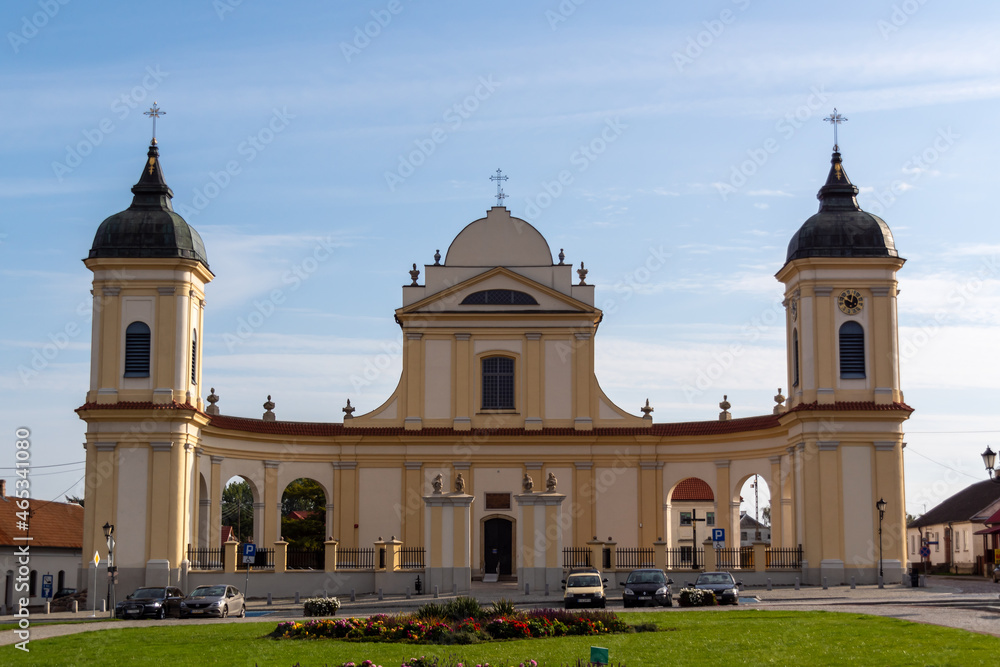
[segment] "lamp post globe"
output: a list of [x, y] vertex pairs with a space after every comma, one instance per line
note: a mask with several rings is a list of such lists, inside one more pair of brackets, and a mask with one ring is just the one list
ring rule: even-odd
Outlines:
[[981, 455], [986, 469], [991, 480], [996, 483], [1000, 483], [1000, 475], [996, 469], [995, 466], [997, 454], [987, 445], [987, 449]]

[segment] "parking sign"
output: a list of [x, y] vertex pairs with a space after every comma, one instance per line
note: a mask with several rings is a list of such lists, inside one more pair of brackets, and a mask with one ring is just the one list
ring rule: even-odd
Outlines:
[[46, 599], [51, 599], [53, 596], [53, 575], [49, 574], [45, 574], [42, 578], [42, 597]]
[[245, 564], [251, 564], [255, 563], [256, 547], [255, 543], [244, 543], [241, 548], [242, 558], [242, 562]]
[[712, 528], [712, 540], [715, 542], [725, 542], [725, 528]]

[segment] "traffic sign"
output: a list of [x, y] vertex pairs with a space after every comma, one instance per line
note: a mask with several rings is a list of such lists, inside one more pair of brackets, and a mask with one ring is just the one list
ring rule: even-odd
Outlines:
[[42, 598], [49, 599], [53, 597], [53, 575], [49, 574], [45, 574], [42, 578]]
[[712, 540], [715, 542], [725, 542], [725, 528], [712, 528]]
[[242, 562], [245, 564], [253, 564], [255, 561], [257, 546], [253, 543], [245, 543], [241, 546]]
[[928, 546], [923, 546], [920, 550], [920, 556], [924, 558], [928, 558], [930, 555], [930, 550]]

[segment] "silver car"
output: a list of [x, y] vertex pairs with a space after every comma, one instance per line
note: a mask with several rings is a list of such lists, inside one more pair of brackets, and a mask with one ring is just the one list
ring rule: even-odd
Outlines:
[[200, 585], [180, 602], [180, 618], [187, 618], [194, 616], [212, 616], [225, 618], [231, 615], [245, 618], [246, 612], [244, 595], [233, 585]]

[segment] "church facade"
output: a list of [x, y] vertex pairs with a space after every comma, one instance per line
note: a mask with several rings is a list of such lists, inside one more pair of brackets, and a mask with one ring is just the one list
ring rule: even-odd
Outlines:
[[[771, 496], [771, 549], [801, 549], [795, 572], [807, 583], [874, 582], [879, 568], [877, 500], [886, 500], [882, 563], [887, 579], [897, 578], [906, 562], [902, 425], [911, 412], [900, 389], [896, 309], [896, 272], [902, 265], [886, 223], [860, 209], [837, 151], [820, 195], [820, 209], [791, 239], [786, 262], [775, 275], [785, 288], [789, 396], [771, 414], [732, 420], [725, 408], [719, 420], [657, 424], [647, 408], [640, 417], [612, 403], [594, 376], [594, 351], [602, 315], [584, 270], [557, 260], [540, 232], [499, 205], [458, 232], [443, 258], [412, 272], [395, 315], [403, 336], [403, 371], [395, 392], [370, 413], [355, 416], [349, 404], [342, 423], [287, 422], [276, 419], [269, 401], [262, 419], [220, 414], [216, 395], [204, 396], [200, 341], [211, 318], [204, 299], [213, 275], [201, 237], [172, 208], [153, 140], [131, 206], [101, 223], [85, 264], [94, 273], [91, 384], [78, 414], [87, 424], [87, 481], [83, 554], [106, 553], [102, 524], [111, 521], [119, 538], [114, 560], [124, 585], [183, 583], [192, 570], [191, 551], [220, 546], [222, 489], [234, 475], [248, 481], [254, 497], [254, 543], [281, 546], [281, 493], [296, 478], [314, 479], [325, 491], [328, 552], [358, 550], [385, 544], [422, 549], [426, 582], [463, 590], [482, 574], [500, 574], [537, 586], [557, 582], [574, 552], [639, 549], [672, 568], [698, 567], [680, 554], [685, 545], [696, 554], [711, 528], [689, 520], [707, 515], [739, 546], [741, 487], [757, 474]], [[699, 479], [696, 504], [673, 490]]]

